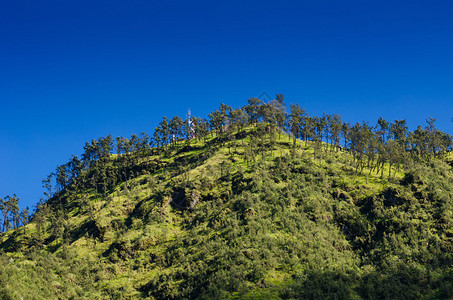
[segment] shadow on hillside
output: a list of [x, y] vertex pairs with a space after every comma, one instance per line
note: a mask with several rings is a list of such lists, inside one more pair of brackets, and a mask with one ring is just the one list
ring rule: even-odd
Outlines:
[[[294, 275], [295, 283], [287, 287], [281, 295], [283, 299], [295, 298], [312, 299], [410, 299], [429, 298], [433, 297], [437, 299], [451, 299], [453, 293], [451, 280], [453, 275], [453, 272], [448, 273], [434, 281], [430, 277], [430, 273], [419, 267], [401, 266], [388, 271], [388, 273], [378, 272], [373, 272], [362, 277], [353, 273], [344, 273], [340, 271], [313, 271], [300, 278]], [[440, 287], [437, 292], [433, 291], [436, 287]]]
[[8, 236], [7, 240], [0, 244], [0, 253], [3, 252], [14, 252], [20, 250], [22, 244], [19, 240], [19, 235], [20, 235], [18, 231], [15, 231], [15, 232], [11, 234]]
[[71, 244], [84, 236], [86, 236], [94, 238], [100, 238], [102, 235], [94, 220], [87, 220], [79, 227], [69, 232], [69, 238]]
[[[453, 271], [448, 272], [434, 279], [430, 278], [430, 274], [420, 266], [413, 267], [401, 265], [400, 267], [394, 267], [386, 272], [375, 271], [361, 277], [360, 275], [353, 272], [311, 270], [303, 274], [292, 276], [292, 283], [274, 285], [259, 279], [254, 288], [251, 288], [253, 292], [244, 292], [237, 294], [238, 298], [251, 299], [355, 299], [442, 299], [453, 299]], [[231, 287], [227, 284], [230, 280], [228, 270], [218, 270], [211, 272], [207, 272], [203, 277], [189, 278], [187, 280], [198, 283], [190, 289], [195, 293], [203, 291], [204, 299], [215, 299], [227, 294], [235, 293], [240, 286]], [[168, 283], [172, 278], [162, 275], [143, 285], [139, 289], [144, 297], [152, 296], [161, 299], [167, 298], [173, 291]], [[196, 298], [198, 294], [187, 294], [186, 298]]]

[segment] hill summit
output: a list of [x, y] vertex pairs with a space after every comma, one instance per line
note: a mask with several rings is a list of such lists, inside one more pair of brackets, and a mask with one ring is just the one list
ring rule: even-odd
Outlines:
[[375, 127], [367, 123], [347, 124], [337, 114], [311, 118], [299, 105], [291, 105], [288, 114], [281, 94], [267, 104], [253, 97], [244, 107], [235, 109], [223, 104], [206, 119], [163, 118], [151, 138], [145, 133], [127, 138], [107, 136], [86, 144], [81, 160], [76, 155], [44, 180], [47, 198], [39, 204], [31, 220], [0, 235], [0, 298], [7, 299], [263, 299], [444, 299], [453, 297], [453, 176], [451, 160], [452, 138], [435, 127], [435, 120], [429, 119], [427, 125], [410, 133], [403, 119], [390, 123], [381, 118]]

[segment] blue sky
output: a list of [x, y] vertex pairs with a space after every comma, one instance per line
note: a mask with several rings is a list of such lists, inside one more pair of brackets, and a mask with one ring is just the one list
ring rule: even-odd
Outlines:
[[258, 96], [264, 91], [272, 95], [283, 93], [288, 103], [299, 103], [312, 115], [320, 115], [324, 112], [340, 114], [346, 122], [367, 121], [373, 124], [381, 116], [388, 120], [406, 119], [412, 129], [430, 116], [437, 119], [438, 128], [453, 134], [453, 17], [453, 5], [448, 1], [336, 1], [178, 1], [17, 1], [0, 1], [0, 197], [16, 192], [22, 199], [22, 206], [33, 206], [42, 195], [41, 180], [59, 164], [65, 163], [72, 154], [80, 154], [85, 141], [110, 134], [126, 136], [143, 131], [151, 133], [163, 116], [185, 115], [189, 106], [195, 116], [205, 116], [223, 102], [235, 107], [245, 104], [248, 98]]

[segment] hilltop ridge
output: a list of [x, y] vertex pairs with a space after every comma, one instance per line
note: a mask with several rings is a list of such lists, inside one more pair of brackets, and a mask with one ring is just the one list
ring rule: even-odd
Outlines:
[[292, 104], [291, 112], [282, 118], [283, 100], [278, 98], [266, 104], [252, 99], [245, 108], [234, 110], [223, 104], [205, 120], [200, 119], [186, 120], [165, 118], [156, 129], [152, 147], [140, 141], [149, 140], [145, 134], [128, 139], [116, 138], [115, 153], [111, 136], [87, 143], [82, 160], [74, 156], [66, 165], [58, 167], [55, 179], [60, 192], [48, 191], [49, 199], [42, 203], [28, 225], [0, 234], [0, 283], [4, 287], [0, 293], [4, 299], [16, 299], [28, 295], [30, 299], [76, 298], [81, 299], [129, 299], [141, 297], [152, 299], [218, 299], [227, 298], [294, 299], [299, 298], [316, 299], [380, 299], [453, 298], [452, 240], [453, 236], [453, 173], [451, 167], [451, 137], [435, 128], [434, 121], [410, 134], [402, 121], [389, 124], [381, 119], [375, 129], [364, 123], [346, 127], [338, 116], [311, 118], [298, 106]]

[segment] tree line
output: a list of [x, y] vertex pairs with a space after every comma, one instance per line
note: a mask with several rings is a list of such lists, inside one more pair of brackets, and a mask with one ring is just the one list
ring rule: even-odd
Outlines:
[[[298, 104], [290, 104], [287, 108], [283, 95], [278, 94], [274, 100], [265, 102], [257, 98], [250, 98], [247, 104], [235, 109], [221, 102], [219, 108], [208, 114], [208, 118], [192, 117], [183, 119], [177, 115], [171, 118], [163, 117], [151, 136], [144, 132], [139, 135], [133, 134], [130, 138], [106, 136], [85, 143], [84, 150], [81, 158], [75, 155], [65, 164], [60, 166], [43, 181], [46, 199], [73, 184], [77, 187], [87, 185], [102, 193], [111, 189], [119, 182], [125, 181], [136, 176], [133, 166], [139, 163], [140, 159], [152, 153], [166, 155], [179, 142], [188, 141], [193, 138], [200, 139], [216, 135], [220, 143], [231, 141], [248, 126], [259, 127], [263, 136], [268, 136], [271, 143], [275, 142], [276, 136], [286, 133], [293, 142], [293, 147], [297, 146], [296, 141], [312, 142], [317, 157], [322, 157], [323, 153], [345, 151], [349, 154], [350, 160], [345, 162], [354, 166], [356, 172], [363, 172], [364, 168], [383, 176], [384, 166], [388, 166], [389, 176], [393, 166], [399, 169], [415, 162], [428, 161], [434, 158], [443, 158], [453, 147], [452, 136], [438, 129], [433, 118], [428, 118], [426, 127], [420, 125], [413, 131], [409, 131], [406, 120], [397, 120], [389, 122], [380, 117], [375, 126], [365, 122], [352, 124], [342, 121], [341, 115], [333, 114], [324, 114], [320, 116], [310, 116], [307, 111]], [[91, 172], [93, 176], [78, 176], [84, 172]], [[258, 153], [245, 153], [244, 155], [254, 156]], [[258, 147], [249, 151], [257, 152]], [[51, 189], [53, 179], [55, 188]]]
[[[266, 137], [272, 146], [283, 132], [292, 140], [293, 149], [297, 148], [297, 140], [302, 140], [306, 145], [310, 142], [315, 151], [315, 157], [319, 158], [328, 153], [343, 151], [347, 153], [345, 163], [352, 166], [357, 173], [367, 169], [369, 173], [375, 172], [383, 177], [386, 165], [388, 169], [388, 176], [391, 177], [392, 166], [395, 171], [409, 166], [415, 162], [429, 161], [435, 158], [443, 158], [453, 147], [452, 136], [438, 129], [433, 118], [429, 118], [425, 127], [420, 125], [413, 131], [409, 131], [406, 120], [397, 120], [389, 122], [380, 117], [375, 126], [365, 122], [352, 124], [342, 121], [341, 115], [333, 114], [324, 114], [320, 116], [310, 116], [307, 111], [298, 104], [291, 104], [287, 107], [283, 95], [279, 94], [273, 100], [266, 102], [256, 98], [249, 98], [247, 104], [235, 109], [223, 103], [205, 118], [197, 117], [182, 118], [177, 115], [171, 118], [163, 117], [151, 136], [144, 132], [139, 135], [133, 134], [130, 138], [106, 136], [85, 143], [81, 158], [73, 154], [67, 163], [59, 166], [43, 180], [44, 196], [36, 207], [35, 211], [39, 210], [50, 199], [69, 187], [74, 190], [80, 187], [89, 187], [102, 194], [112, 189], [120, 182], [125, 182], [138, 175], [138, 165], [142, 163], [141, 170], [150, 168], [149, 163], [141, 159], [151, 154], [168, 155], [178, 142], [186, 142], [193, 138], [204, 139], [214, 135], [222, 145], [228, 143], [230, 151], [231, 141], [238, 137], [244, 137], [244, 129], [248, 126], [257, 127], [258, 139], [252, 139], [244, 153], [247, 162], [254, 159], [260, 150], [264, 157]], [[28, 210], [23, 210], [20, 214], [18, 207], [18, 196], [6, 197], [1, 201], [2, 231], [17, 227], [28, 219]], [[22, 217], [21, 213], [26, 213], [27, 218]]]
[[28, 223], [29, 219], [29, 211], [28, 207], [20, 210], [19, 206], [19, 202], [20, 198], [15, 194], [12, 196], [8, 195], [4, 198], [0, 198], [0, 216], [1, 232], [5, 232], [11, 229], [15, 229], [19, 227]]

